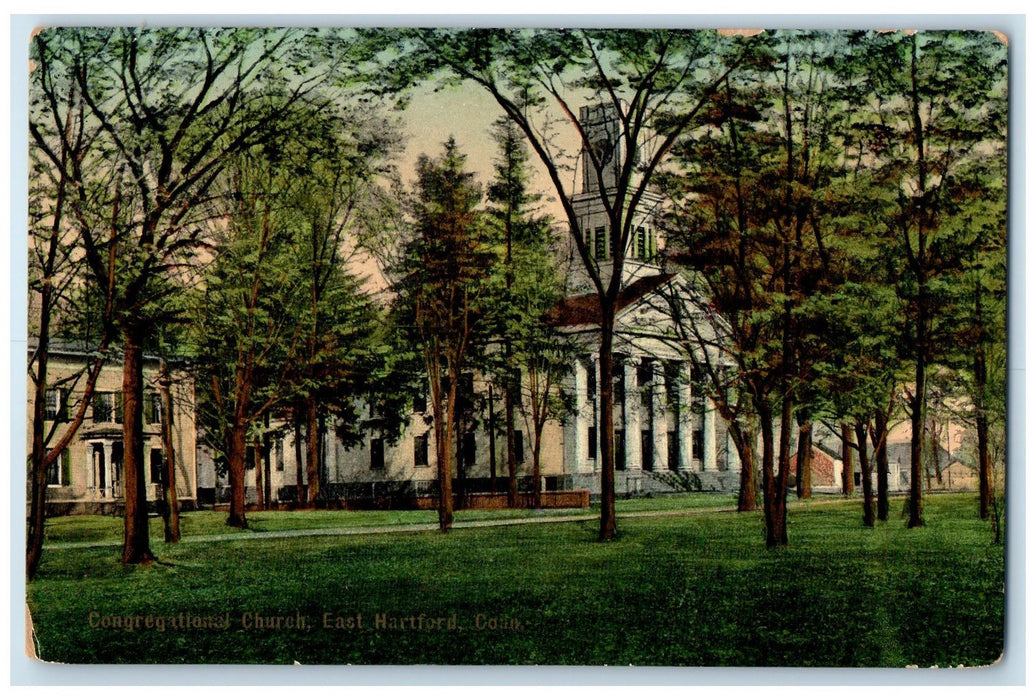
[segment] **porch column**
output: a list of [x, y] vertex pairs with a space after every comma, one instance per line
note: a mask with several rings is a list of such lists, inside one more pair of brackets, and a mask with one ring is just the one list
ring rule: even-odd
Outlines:
[[716, 409], [714, 403], [709, 397], [705, 397], [704, 406], [705, 404], [703, 419], [703, 470], [718, 470], [717, 457], [716, 426]]
[[642, 417], [642, 408], [639, 391], [636, 386], [635, 377], [636, 371], [623, 364], [623, 389], [625, 396], [624, 406], [621, 412], [622, 424], [615, 427], [624, 431], [624, 462], [626, 471], [635, 471], [639, 472], [642, 468], [640, 448]]
[[112, 460], [112, 440], [103, 440], [102, 442], [105, 473], [105, 492], [108, 497], [114, 497], [114, 470]]
[[654, 447], [654, 465], [655, 471], [665, 471], [669, 469], [668, 435], [669, 425], [667, 413], [663, 366], [661, 362], [655, 361], [652, 365], [652, 374], [649, 389], [652, 405], [652, 413], [653, 419], [651, 427]]
[[[680, 470], [687, 471], [691, 470], [693, 459], [693, 421], [692, 400], [689, 363], [681, 363], [679, 375], [679, 411], [678, 434], [680, 461]], [[685, 382], [685, 373], [687, 378]]]

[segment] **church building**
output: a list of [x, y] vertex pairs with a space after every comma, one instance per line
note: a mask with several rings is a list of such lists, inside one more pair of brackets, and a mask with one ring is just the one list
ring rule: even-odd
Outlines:
[[[636, 208], [623, 270], [622, 288], [618, 299], [614, 344], [614, 405], [617, 493], [634, 495], [689, 487], [725, 491], [737, 490], [739, 465], [725, 425], [707, 396], [688, 353], [701, 351], [681, 338], [677, 328], [704, 318], [706, 309], [700, 296], [686, 279], [665, 268], [664, 243], [655, 224], [661, 199], [649, 192]], [[573, 337], [583, 349], [563, 387], [574, 400], [574, 413], [561, 423], [548, 423], [544, 431], [541, 456], [541, 485], [545, 492], [588, 490], [592, 497], [600, 494], [599, 399], [599, 300], [573, 245], [566, 297], [556, 311], [557, 330]], [[386, 501], [397, 495], [421, 496], [435, 494], [435, 444], [428, 396], [418, 396], [403, 436], [394, 443], [372, 433], [361, 445], [346, 450], [328, 428], [320, 455], [321, 491], [332, 500]], [[455, 491], [465, 494], [507, 491], [505, 439], [501, 438], [503, 403], [499, 390], [477, 377], [467, 376], [465, 393], [477, 397], [471, 429], [462, 430], [456, 453]], [[610, 279], [614, 256], [608, 241], [607, 215], [601, 200], [597, 175], [584, 152], [581, 171], [581, 191], [572, 197], [584, 241], [605, 280]], [[614, 188], [624, 156], [622, 139], [610, 107], [583, 107], [579, 116], [602, 160], [605, 189]], [[285, 500], [294, 500], [296, 448], [287, 430], [269, 451], [271, 491]], [[516, 455], [521, 490], [528, 490], [531, 471], [531, 428], [519, 417], [516, 427]], [[211, 474], [201, 476], [199, 494], [211, 492], [216, 501], [226, 486]], [[246, 472], [246, 485], [254, 485], [254, 470]]]

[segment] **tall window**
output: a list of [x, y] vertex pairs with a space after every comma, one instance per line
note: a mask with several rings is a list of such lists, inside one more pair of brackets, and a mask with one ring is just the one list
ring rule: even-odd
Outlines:
[[373, 471], [379, 471], [384, 470], [385, 465], [384, 456], [384, 441], [382, 437], [371, 438], [370, 445], [370, 469]]
[[654, 452], [653, 437], [650, 430], [643, 430], [641, 434], [642, 462], [642, 468], [646, 471], [652, 471], [654, 468]]
[[591, 358], [586, 358], [585, 363], [587, 376], [586, 391], [586, 398], [588, 402], [592, 402], [596, 399], [597, 389], [597, 381], [595, 364]]
[[123, 410], [121, 393], [111, 392], [99, 392], [94, 394], [92, 402], [93, 410], [93, 423], [113, 423], [121, 424], [123, 421]]
[[614, 453], [615, 469], [621, 471], [626, 470], [626, 458], [625, 431], [622, 429], [615, 429], [614, 434], [615, 453]]
[[615, 355], [613, 363], [613, 399], [614, 403], [621, 406], [625, 404], [626, 398], [625, 388], [626, 374], [625, 356], [620, 355]]
[[427, 432], [423, 434], [414, 436], [414, 466], [428, 466], [429, 435]]
[[679, 406], [680, 365], [678, 361], [667, 361], [664, 365], [664, 375], [665, 389], [667, 401], [671, 406]]
[[594, 257], [598, 260], [606, 259], [607, 255], [607, 239], [605, 227], [598, 227], [595, 229], [594, 240]]
[[652, 384], [653, 378], [653, 364], [650, 358], [643, 358], [637, 368], [637, 383], [638, 387], [644, 387]]
[[515, 449], [515, 460], [517, 464], [521, 464], [525, 462], [524, 451], [524, 436], [521, 430], [514, 431]]
[[162, 422], [161, 410], [162, 406], [160, 393], [150, 392], [144, 396], [144, 414], [146, 422], [150, 424], [158, 424]]
[[693, 367], [691, 375], [691, 408], [694, 413], [701, 414], [704, 410], [705, 406], [704, 397], [705, 386], [704, 375], [698, 367]]
[[679, 469], [679, 445], [678, 436], [676, 431], [670, 430], [667, 434], [668, 469], [675, 471]]
[[161, 449], [153, 448], [150, 451], [150, 481], [155, 484], [160, 484], [164, 482], [163, 465], [163, 452]]
[[696, 460], [704, 460], [704, 433], [702, 429], [697, 429], [692, 432], [692, 458]]
[[45, 419], [50, 421], [59, 420], [67, 420], [67, 412], [66, 407], [67, 397], [67, 393], [60, 389], [51, 389], [46, 391], [45, 398]]
[[587, 430], [587, 446], [588, 444], [587, 455], [588, 459], [596, 460], [597, 452], [597, 425], [590, 425]]
[[57, 460], [47, 467], [46, 477], [46, 482], [48, 486], [66, 486], [71, 485], [71, 450], [68, 448], [62, 451]]
[[476, 460], [476, 444], [474, 432], [468, 431], [463, 435], [463, 450], [464, 466], [471, 466], [475, 464]]

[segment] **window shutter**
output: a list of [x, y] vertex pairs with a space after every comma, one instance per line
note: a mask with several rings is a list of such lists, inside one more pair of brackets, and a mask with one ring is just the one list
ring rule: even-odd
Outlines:
[[118, 424], [123, 424], [124, 414], [123, 396], [122, 392], [117, 392], [112, 395], [114, 400], [114, 410], [115, 418], [114, 422]]
[[66, 447], [62, 452], [61, 457], [61, 485], [70, 486], [72, 482], [71, 465], [71, 449]]
[[155, 423], [155, 393], [147, 392], [144, 397], [144, 410], [145, 422], [149, 424]]

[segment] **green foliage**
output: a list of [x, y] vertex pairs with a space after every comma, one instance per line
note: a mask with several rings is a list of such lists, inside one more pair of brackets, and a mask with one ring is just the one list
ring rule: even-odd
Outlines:
[[[229, 421], [237, 420], [237, 401], [246, 402], [243, 414], [251, 424], [272, 414], [289, 415], [287, 407], [314, 396], [324, 415], [334, 416], [337, 435], [345, 445], [354, 444], [370, 424], [394, 435], [402, 419], [402, 408], [392, 402], [394, 339], [384, 323], [385, 312], [363, 288], [364, 281], [348, 271], [352, 234], [362, 223], [362, 214], [379, 205], [381, 194], [375, 181], [395, 147], [395, 133], [377, 114], [327, 105], [321, 110], [291, 116], [295, 137], [288, 142], [256, 146], [228, 169], [225, 197], [214, 206], [216, 257], [208, 269], [196, 308], [200, 320], [193, 326], [193, 342], [206, 435], [217, 455], [223, 452]], [[378, 401], [376, 419], [360, 416], [359, 400]]]
[[[578, 349], [572, 339], [558, 332], [552, 324], [551, 313], [562, 298], [564, 285], [557, 256], [552, 248], [556, 236], [554, 225], [549, 217], [538, 213], [539, 196], [529, 191], [528, 153], [521, 133], [511, 121], [504, 119], [496, 122], [494, 133], [499, 150], [495, 168], [495, 179], [487, 191], [490, 204], [487, 214], [491, 245], [497, 252], [488, 295], [487, 318], [494, 341], [489, 351], [488, 368], [499, 377], [503, 387], [510, 387], [518, 400], [515, 405], [532, 423], [531, 433], [537, 439], [546, 420], [565, 420], [572, 407], [560, 389], [561, 381], [571, 370]], [[519, 381], [524, 371], [526, 380]]]
[[[127, 663], [251, 663], [478, 664], [879, 667], [982, 665], [994, 663], [1004, 649], [1004, 549], [989, 544], [985, 524], [971, 517], [972, 496], [930, 497], [927, 529], [907, 530], [895, 519], [868, 532], [854, 526], [858, 516], [851, 501], [820, 502], [792, 512], [798, 536], [786, 550], [768, 551], [758, 540], [759, 516], [734, 512], [622, 519], [622, 537], [606, 547], [588, 540], [592, 523], [540, 524], [454, 531], [450, 537], [419, 533], [243, 540], [219, 543], [155, 544], [158, 556], [173, 565], [131, 569], [113, 566], [105, 548], [52, 550], [27, 594], [41, 657], [49, 661]], [[232, 630], [115, 630], [89, 626], [90, 611], [106, 615], [231, 615]], [[373, 615], [421, 615], [456, 617], [463, 630], [390, 631], [373, 629]], [[242, 614], [307, 616], [310, 630], [243, 630]], [[310, 518], [382, 518], [378, 513], [256, 514], [264, 522], [291, 517], [303, 528]], [[323, 613], [364, 616], [364, 630], [323, 629]], [[520, 630], [474, 630], [475, 615], [520, 619]], [[617, 505], [656, 505], [669, 499], [642, 499]], [[187, 513], [183, 524], [187, 534], [193, 519], [209, 515]], [[802, 609], [811, 610], [809, 624], [803, 625]]]

